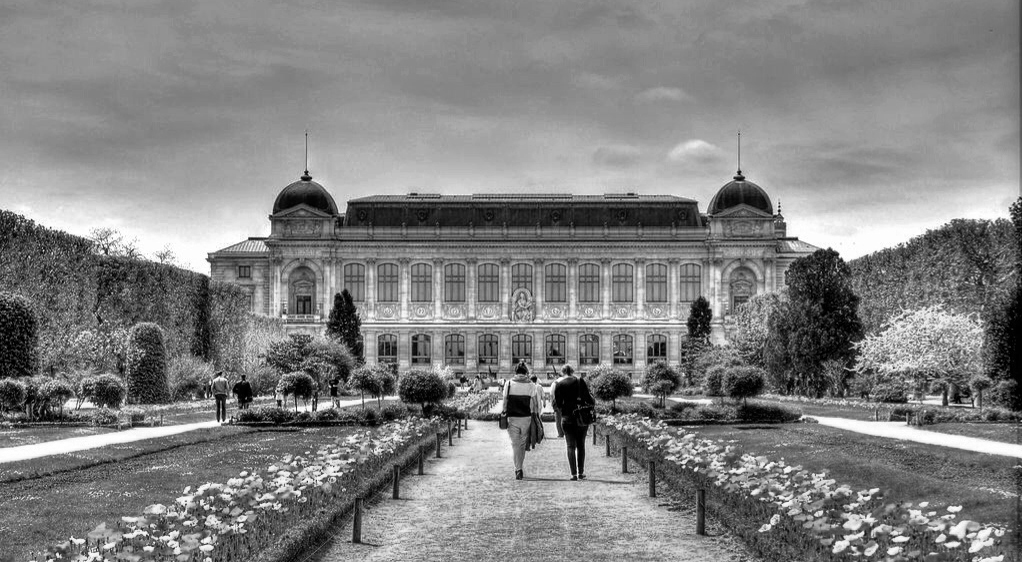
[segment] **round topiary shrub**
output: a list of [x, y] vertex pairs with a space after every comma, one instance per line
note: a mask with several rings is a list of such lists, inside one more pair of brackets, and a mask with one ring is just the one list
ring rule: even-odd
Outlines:
[[654, 361], [647, 366], [642, 378], [641, 383], [642, 388], [647, 392], [657, 397], [661, 408], [665, 407], [666, 399], [668, 396], [680, 388], [682, 381], [681, 377], [677, 370], [662, 361]]
[[45, 382], [39, 389], [39, 396], [44, 408], [52, 412], [54, 411], [59, 412], [62, 416], [64, 404], [75, 395], [71, 385], [64, 381], [55, 379], [52, 379]]
[[747, 398], [756, 396], [761, 393], [764, 387], [766, 375], [762, 369], [750, 366], [732, 366], [725, 369], [722, 384], [722, 389], [725, 394], [736, 401], [740, 400], [747, 405]]
[[21, 381], [10, 378], [0, 379], [0, 408], [7, 411], [18, 410], [25, 403], [26, 395], [25, 386]]
[[298, 399], [300, 398], [304, 401], [311, 399], [315, 391], [315, 382], [309, 374], [300, 371], [296, 371], [281, 376], [276, 388], [276, 392], [280, 393], [284, 396], [286, 401], [288, 396], [293, 397], [296, 413], [298, 410]]
[[145, 322], [135, 325], [130, 332], [127, 366], [127, 380], [128, 400], [133, 403], [150, 404], [163, 404], [173, 401], [167, 375], [167, 355], [164, 339], [163, 331], [157, 324]]
[[616, 399], [621, 398], [628, 397], [633, 394], [633, 385], [630, 377], [621, 371], [614, 369], [607, 369], [601, 371], [589, 384], [590, 389], [594, 397], [600, 400], [612, 402], [612, 409], [616, 409]]
[[903, 386], [890, 383], [880, 383], [874, 387], [871, 395], [874, 400], [885, 403], [907, 403], [908, 399], [907, 392]]
[[39, 361], [38, 352], [38, 322], [31, 301], [23, 296], [8, 292], [0, 292], [0, 378], [15, 378], [32, 376], [37, 370]]
[[725, 372], [727, 367], [720, 365], [715, 365], [707, 370], [704, 377], [704, 381], [703, 385], [705, 394], [712, 397], [721, 397], [725, 395], [723, 388], [723, 381]]
[[421, 405], [425, 414], [428, 404], [437, 404], [443, 401], [448, 396], [448, 388], [441, 376], [435, 372], [426, 370], [415, 369], [410, 371], [401, 378], [399, 388], [399, 398], [406, 403], [416, 403]]
[[127, 392], [125, 383], [118, 376], [111, 374], [103, 374], [93, 378], [91, 400], [94, 405], [99, 408], [111, 408], [115, 409], [119, 408], [123, 402]]

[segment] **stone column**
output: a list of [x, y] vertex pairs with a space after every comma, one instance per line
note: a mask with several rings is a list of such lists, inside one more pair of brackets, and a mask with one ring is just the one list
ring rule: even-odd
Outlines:
[[378, 350], [377, 339], [379, 332], [375, 330], [363, 330], [363, 352], [366, 364], [374, 364], [378, 362]]
[[673, 258], [668, 261], [668, 290], [669, 318], [673, 319], [677, 318], [679, 305], [680, 293], [680, 259]]
[[608, 320], [612, 318], [611, 311], [612, 286], [611, 279], [611, 259], [604, 258], [600, 260], [601, 266], [601, 272], [603, 279], [601, 287], [603, 299], [603, 316], [604, 320]]
[[764, 292], [772, 292], [776, 290], [775, 283], [775, 261], [771, 256], [763, 259], [764, 280], [763, 282]]
[[680, 363], [680, 349], [681, 335], [679, 331], [670, 332], [672, 331], [666, 332], [667, 340], [667, 359], [670, 366], [678, 366]]
[[533, 339], [533, 369], [538, 378], [545, 367], [545, 332], [538, 330], [533, 330], [530, 334]]
[[647, 357], [647, 343], [646, 339], [648, 332], [641, 330], [636, 330], [633, 334], [633, 367], [636, 372], [640, 373], [645, 369]]
[[369, 258], [365, 260], [366, 266], [366, 279], [365, 302], [368, 320], [376, 320], [376, 314], [375, 306], [376, 302], [376, 259]]
[[411, 366], [411, 332], [407, 329], [402, 329], [398, 331], [398, 366], [401, 371], [407, 371]]
[[610, 330], [602, 330], [599, 332], [600, 346], [600, 363], [603, 364], [613, 365], [613, 338], [614, 332]]
[[566, 340], [565, 363], [571, 365], [577, 369], [579, 368], [579, 350], [578, 339], [580, 334], [578, 330], [568, 330], [566, 336], [567, 340]]
[[399, 292], [398, 296], [399, 304], [399, 320], [408, 321], [410, 317], [410, 258], [399, 258]]
[[478, 342], [479, 332], [475, 330], [469, 330], [465, 335], [466, 339], [465, 356], [465, 365], [466, 371], [478, 371]]
[[434, 314], [434, 319], [439, 320], [442, 316], [443, 284], [443, 272], [444, 260], [436, 257], [433, 261], [433, 280]]
[[437, 329], [430, 332], [431, 342], [431, 363], [436, 368], [442, 368], [445, 364], [445, 342], [444, 340], [445, 334]]
[[635, 291], [634, 295], [635, 299], [634, 306], [636, 317], [640, 319], [644, 317], [645, 299], [645, 260], [638, 258], [635, 262], [635, 274], [633, 278], [635, 285]]
[[474, 321], [476, 317], [477, 285], [477, 260], [473, 258], [467, 260], [466, 269], [466, 318], [470, 321]]
[[539, 320], [545, 311], [543, 306], [545, 301], [545, 282], [544, 259], [534, 259], [534, 285], [535, 289], [534, 296], [534, 319]]
[[271, 302], [269, 316], [279, 318], [282, 314], [282, 303], [286, 303], [286, 297], [282, 295], [282, 277], [283, 273], [282, 269], [283, 261], [280, 257], [273, 257], [272, 262]]
[[500, 261], [500, 304], [499, 302], [500, 317], [505, 320], [509, 320], [510, 300], [511, 293], [510, 288], [511, 281], [510, 278], [510, 260], [503, 257]]
[[498, 372], [507, 373], [512, 369], [511, 347], [511, 340], [512, 332], [509, 330], [501, 330], [497, 332], [499, 337]]
[[567, 296], [568, 304], [566, 314], [567, 319], [573, 319], [577, 318], [578, 293], [578, 260], [574, 258], [567, 259]]

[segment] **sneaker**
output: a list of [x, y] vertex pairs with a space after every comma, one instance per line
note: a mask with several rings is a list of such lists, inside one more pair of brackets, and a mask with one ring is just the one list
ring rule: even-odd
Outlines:
[[570, 478], [570, 481], [577, 481], [578, 479], [576, 475], [572, 475]]
[[578, 477], [579, 480], [584, 480], [586, 477], [587, 476], [583, 474], [579, 474]]
[[525, 477], [522, 470], [516, 470], [515, 472], [515, 476], [516, 480], [521, 480]]

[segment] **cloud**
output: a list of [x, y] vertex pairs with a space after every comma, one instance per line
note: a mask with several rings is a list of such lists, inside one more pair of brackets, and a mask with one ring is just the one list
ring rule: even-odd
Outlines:
[[705, 141], [698, 139], [690, 139], [677, 145], [669, 151], [667, 158], [670, 162], [706, 164], [718, 161], [723, 155], [723, 151], [718, 147]]
[[658, 87], [649, 88], [635, 95], [636, 102], [643, 103], [652, 103], [664, 101], [686, 101], [692, 99], [690, 95], [680, 88], [675, 87], [657, 86]]
[[634, 166], [638, 161], [641, 155], [641, 151], [636, 147], [628, 145], [610, 145], [597, 148], [593, 154], [593, 162], [599, 166], [613, 168], [622, 168]]

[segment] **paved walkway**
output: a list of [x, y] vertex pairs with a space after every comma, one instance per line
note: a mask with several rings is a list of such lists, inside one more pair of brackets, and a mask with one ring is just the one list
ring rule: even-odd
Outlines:
[[[620, 474], [620, 457], [607, 458], [602, 447], [592, 447], [589, 437], [585, 481], [569, 482], [564, 439], [548, 439], [525, 457], [525, 480], [514, 480], [509, 437], [492, 422], [472, 422], [452, 448], [444, 448], [444, 459], [428, 461], [424, 477], [407, 471], [401, 482], [401, 500], [392, 500], [389, 494], [368, 506], [362, 522], [362, 544], [351, 544], [351, 524], [337, 531], [336, 539], [311, 560], [323, 562], [414, 560], [476, 560], [544, 562], [565, 560], [608, 561], [652, 561], [708, 562], [750, 560], [731, 535], [697, 537], [693, 512], [683, 513], [668, 510], [657, 503], [663, 500], [648, 497], [645, 480], [635, 474]], [[546, 423], [547, 434], [554, 434], [553, 423]]]
[[1022, 458], [1022, 445], [1013, 444], [977, 438], [928, 431], [909, 426], [904, 422], [892, 422], [864, 421], [832, 417], [810, 416], [822, 425], [869, 435], [916, 442], [960, 449], [989, 454]]

